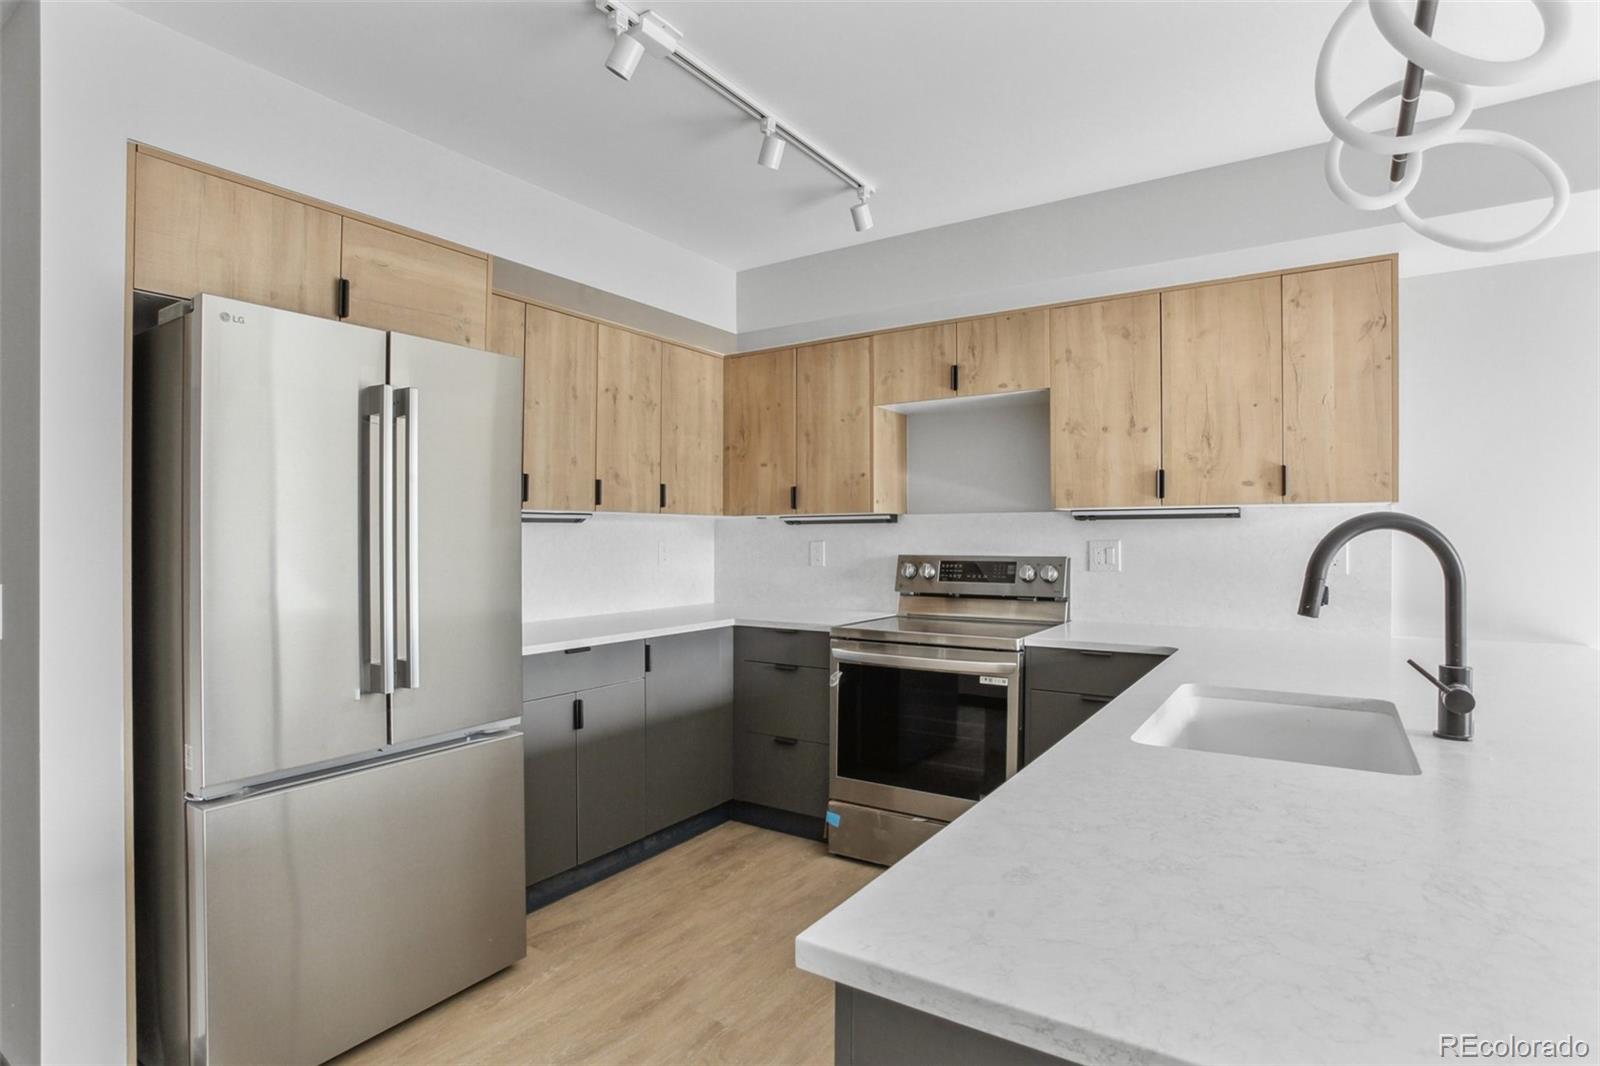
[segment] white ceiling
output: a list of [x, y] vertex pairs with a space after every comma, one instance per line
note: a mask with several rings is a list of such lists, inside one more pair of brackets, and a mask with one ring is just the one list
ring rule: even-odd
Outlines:
[[[1312, 70], [1340, 2], [1010, 3], [660, 2], [653, 5], [682, 31], [684, 45], [878, 185], [872, 232], [856, 235], [846, 212], [853, 198], [839, 183], [791, 148], [778, 174], [755, 166], [759, 136], [755, 124], [677, 68], [648, 56], [626, 84], [603, 69], [610, 33], [591, 3], [263, 2], [138, 0], [129, 6], [164, 24], [341, 102], [738, 269], [1307, 145], [1327, 138], [1312, 102]], [[1539, 21], [1527, 2], [1457, 3], [1442, 4], [1435, 35], [1448, 45], [1496, 59], [1526, 53], [1538, 39]], [[1600, 79], [1600, 4], [1579, 3], [1572, 42], [1557, 64], [1534, 82], [1481, 95], [1489, 103]], [[1403, 64], [1364, 19], [1339, 60], [1340, 100], [1351, 102], [1400, 76]]]

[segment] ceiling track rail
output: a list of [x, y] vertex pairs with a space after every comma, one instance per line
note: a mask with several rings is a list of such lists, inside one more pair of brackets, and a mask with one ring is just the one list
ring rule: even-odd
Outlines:
[[[1396, 130], [1396, 136], [1407, 136], [1413, 132], [1421, 94], [1424, 71], [1417, 63], [1408, 61], [1405, 70]], [[1439, 0], [1418, 0], [1413, 24], [1422, 34], [1432, 36]], [[1398, 154], [1392, 157], [1390, 172], [1390, 183], [1398, 183], [1405, 177], [1409, 155]]]

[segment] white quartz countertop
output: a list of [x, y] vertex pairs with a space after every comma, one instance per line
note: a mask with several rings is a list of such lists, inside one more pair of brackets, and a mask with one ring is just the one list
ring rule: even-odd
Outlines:
[[750, 626], [826, 632], [835, 626], [892, 613], [867, 609], [768, 606], [758, 607], [736, 604], [711, 603], [697, 605], [527, 622], [522, 625], [522, 654], [526, 656], [578, 647], [608, 644], [732, 626]]
[[[1441, 1034], [1553, 1040], [1570, 1034], [1596, 1047], [1600, 894], [1597, 879], [1600, 652], [1564, 645], [1469, 643], [1479, 702], [1473, 743], [1433, 738], [1434, 690], [1404, 663], [1411, 656], [1431, 669], [1440, 662], [1441, 641], [1339, 636], [1306, 619], [1303, 628], [1281, 633], [1073, 623], [1037, 636], [1031, 646], [1175, 648], [1174, 654], [1020, 774], [797, 937], [799, 967], [864, 991], [1075, 1062], [1354, 1063], [1439, 1062]], [[1422, 773], [1404, 776], [1135, 744], [1129, 737], [1177, 686], [1189, 682], [1389, 700], [1398, 706]]]

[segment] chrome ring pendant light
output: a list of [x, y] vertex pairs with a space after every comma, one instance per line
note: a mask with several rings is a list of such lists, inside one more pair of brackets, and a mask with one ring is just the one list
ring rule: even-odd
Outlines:
[[[1403, 0], [1352, 0], [1336, 20], [1319, 54], [1315, 76], [1315, 97], [1319, 113], [1333, 134], [1326, 152], [1324, 170], [1328, 186], [1341, 201], [1362, 211], [1392, 208], [1412, 230], [1437, 243], [1462, 250], [1486, 252], [1518, 249], [1546, 235], [1561, 219], [1570, 203], [1570, 185], [1563, 171], [1549, 155], [1525, 140], [1497, 131], [1464, 129], [1475, 103], [1473, 86], [1504, 87], [1524, 80], [1541, 70], [1564, 44], [1571, 30], [1571, 8], [1567, 0], [1531, 0], [1543, 23], [1543, 41], [1534, 53], [1518, 60], [1496, 61], [1468, 56], [1444, 46], [1413, 22], [1410, 6]], [[1507, 238], [1484, 239], [1453, 233], [1416, 213], [1407, 200], [1420, 179], [1424, 152], [1447, 144], [1473, 144], [1506, 149], [1534, 164], [1551, 187], [1550, 206], [1543, 218], [1528, 231]], [[1405, 95], [1406, 82], [1400, 80], [1367, 97], [1346, 114], [1333, 101], [1329, 77], [1333, 55], [1362, 10], [1367, 10], [1386, 41], [1419, 71], [1426, 71], [1416, 96]], [[1452, 111], [1425, 131], [1390, 134], [1371, 132], [1357, 124], [1398, 96], [1403, 107], [1414, 106], [1423, 92], [1441, 93], [1451, 99]], [[1367, 194], [1354, 190], [1342, 176], [1342, 158], [1345, 147], [1377, 155], [1391, 155], [1402, 161], [1393, 172], [1402, 174], [1385, 193]], [[1402, 118], [1401, 129], [1409, 129], [1409, 122]]]

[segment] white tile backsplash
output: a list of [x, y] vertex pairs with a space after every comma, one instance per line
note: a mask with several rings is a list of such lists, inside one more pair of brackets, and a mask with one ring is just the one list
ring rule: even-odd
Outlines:
[[717, 520], [707, 517], [598, 514], [580, 524], [527, 523], [522, 526], [522, 620], [529, 621], [705, 603], [714, 599], [714, 525]]

